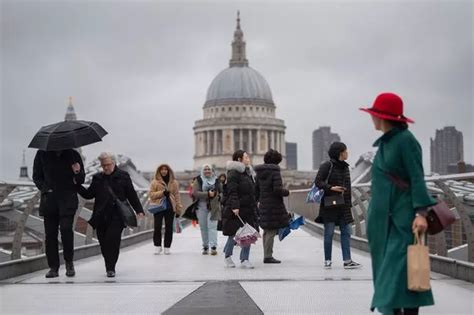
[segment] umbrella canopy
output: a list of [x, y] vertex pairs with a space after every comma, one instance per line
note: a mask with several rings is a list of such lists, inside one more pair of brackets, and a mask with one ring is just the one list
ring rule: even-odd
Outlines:
[[64, 121], [54, 124], [41, 127], [40, 129], [33, 138], [28, 147], [35, 148], [46, 151], [56, 151], [81, 147], [90, 144], [101, 141], [102, 139], [107, 133], [98, 123], [79, 120], [74, 121]]

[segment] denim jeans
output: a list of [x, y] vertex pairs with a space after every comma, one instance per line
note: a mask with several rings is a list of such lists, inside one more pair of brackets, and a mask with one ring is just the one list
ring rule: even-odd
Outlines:
[[202, 244], [203, 248], [217, 247], [217, 227], [218, 221], [210, 219], [211, 215], [210, 211], [205, 208], [198, 208], [197, 213], [201, 234], [202, 240]]
[[[224, 249], [225, 256], [226, 258], [232, 256], [234, 247], [235, 245], [234, 236], [228, 236], [227, 242], [226, 243]], [[249, 260], [250, 246], [246, 247], [241, 248], [240, 255], [240, 261]]]
[[[349, 224], [340, 224], [341, 240], [341, 245], [343, 260], [346, 261], [350, 261], [351, 259], [350, 245], [351, 227]], [[332, 260], [332, 246], [333, 238], [335, 227], [335, 222], [324, 223], [324, 246], [325, 260]]]

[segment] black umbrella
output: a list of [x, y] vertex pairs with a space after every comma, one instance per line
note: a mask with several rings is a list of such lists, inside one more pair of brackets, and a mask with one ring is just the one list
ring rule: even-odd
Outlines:
[[54, 124], [42, 127], [40, 129], [33, 138], [28, 147], [35, 148], [46, 151], [56, 151], [81, 147], [90, 144], [101, 141], [102, 139], [107, 133], [98, 123], [79, 120], [74, 121], [64, 121]]

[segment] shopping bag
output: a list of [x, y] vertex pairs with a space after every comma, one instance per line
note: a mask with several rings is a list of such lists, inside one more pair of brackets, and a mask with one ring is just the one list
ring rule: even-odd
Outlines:
[[175, 217], [174, 220], [173, 229], [174, 233], [178, 233], [178, 234], [182, 232], [183, 227], [181, 221], [181, 219]]
[[260, 236], [260, 235], [257, 230], [250, 225], [251, 224], [246, 223], [241, 219], [239, 215], [237, 215], [237, 216], [243, 225], [242, 227], [238, 229], [234, 238], [234, 240], [237, 244], [238, 246], [243, 247], [247, 247], [251, 245], [251, 244], [255, 244]]
[[306, 197], [306, 203], [321, 203], [321, 201], [324, 195], [324, 191], [323, 189], [319, 189], [314, 183], [311, 188]]
[[410, 291], [420, 292], [427, 291], [431, 289], [430, 282], [430, 264], [429, 251], [428, 247], [424, 243], [424, 234], [420, 236], [420, 233], [416, 232], [415, 235], [414, 245], [408, 246], [407, 257], [407, 265], [408, 287]]

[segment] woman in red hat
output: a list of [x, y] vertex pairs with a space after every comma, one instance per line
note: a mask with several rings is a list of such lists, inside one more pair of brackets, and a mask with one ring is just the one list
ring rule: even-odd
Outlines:
[[435, 203], [428, 193], [425, 182], [422, 161], [422, 151], [420, 145], [408, 128], [408, 123], [415, 122], [403, 115], [403, 100], [394, 93], [382, 93], [376, 99], [372, 108], [360, 109], [371, 114], [375, 129], [384, 133], [373, 145], [378, 148], [372, 167], [372, 196], [368, 210], [367, 223], [367, 235], [372, 261], [374, 292], [371, 306], [372, 310], [376, 308], [384, 314], [418, 314], [419, 307], [434, 304], [432, 291], [418, 292], [409, 291], [407, 283], [407, 247], [413, 243], [413, 233], [423, 233], [427, 230], [426, 209]]

